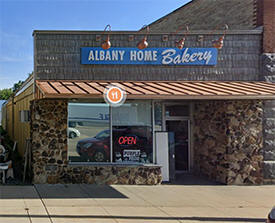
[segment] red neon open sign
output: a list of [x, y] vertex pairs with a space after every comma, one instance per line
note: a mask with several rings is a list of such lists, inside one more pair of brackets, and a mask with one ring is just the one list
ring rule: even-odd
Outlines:
[[136, 144], [137, 140], [137, 137], [135, 136], [136, 137], [132, 136], [121, 136], [120, 138], [119, 136], [118, 143], [121, 145], [131, 145]]

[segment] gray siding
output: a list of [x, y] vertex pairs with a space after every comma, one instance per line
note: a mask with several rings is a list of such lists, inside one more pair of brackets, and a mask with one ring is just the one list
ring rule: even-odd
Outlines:
[[[226, 35], [224, 48], [218, 52], [218, 66], [182, 66], [122, 65], [80, 65], [80, 47], [99, 47], [102, 41], [96, 41], [96, 34], [67, 32], [69, 33], [43, 33], [38, 31], [34, 33], [35, 54], [34, 63], [35, 67], [36, 79], [66, 79], [75, 80], [73, 79], [84, 80], [259, 80], [259, 65], [261, 50], [261, 44], [262, 34], [230, 34]], [[135, 34], [135, 41], [128, 41], [129, 34], [111, 34], [112, 47], [135, 47], [137, 43], [144, 36], [141, 34]], [[174, 42], [183, 36], [169, 35], [169, 41], [163, 42], [161, 34], [153, 34], [148, 37], [149, 47], [174, 47]], [[211, 41], [221, 35], [204, 35], [204, 41], [201, 43], [197, 42], [198, 35], [191, 34], [187, 36], [186, 47], [211, 47]], [[104, 35], [103, 39], [107, 38]]]
[[206, 30], [223, 29], [224, 24], [228, 24], [229, 28], [234, 30], [253, 29], [256, 27], [256, 11], [257, 9], [255, 0], [194, 0], [187, 4], [186, 4], [167, 15], [157, 20], [149, 25], [151, 30], [156, 32], [163, 31], [168, 32], [173, 32], [179, 28], [185, 27], [186, 24], [188, 24], [191, 30]]

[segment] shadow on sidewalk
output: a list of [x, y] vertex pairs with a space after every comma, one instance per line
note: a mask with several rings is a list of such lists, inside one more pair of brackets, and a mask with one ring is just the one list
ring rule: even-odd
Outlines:
[[45, 199], [54, 198], [107, 198], [113, 198], [111, 199], [120, 198], [129, 198], [124, 195], [112, 187], [108, 185], [96, 185], [80, 184], [62, 185], [60, 184], [56, 185], [38, 184], [40, 185], [35, 185], [35, 187], [41, 198], [47, 198]]
[[166, 182], [162, 184], [180, 185], [193, 185], [204, 186], [206, 185], [217, 186], [226, 185], [212, 180], [210, 180], [204, 176], [198, 176], [191, 173], [178, 173], [175, 175], [175, 179], [170, 182]]
[[58, 184], [53, 185], [47, 184], [38, 184], [40, 185], [28, 186], [2, 186], [0, 189], [0, 203], [2, 199], [18, 199], [22, 198], [27, 199], [52, 199], [56, 198], [62, 199], [81, 198], [85, 199], [90, 198], [107, 198], [111, 199], [122, 198], [127, 199], [128, 197], [124, 195], [112, 187], [108, 185], [95, 185], [73, 184], [68, 185]]

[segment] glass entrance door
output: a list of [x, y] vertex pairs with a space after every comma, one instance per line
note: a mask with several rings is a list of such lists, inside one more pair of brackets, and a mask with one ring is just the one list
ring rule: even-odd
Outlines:
[[166, 120], [166, 131], [171, 132], [173, 132], [174, 137], [175, 161], [175, 169], [177, 172], [182, 171], [188, 171], [189, 169], [189, 133], [189, 121], [187, 120]]

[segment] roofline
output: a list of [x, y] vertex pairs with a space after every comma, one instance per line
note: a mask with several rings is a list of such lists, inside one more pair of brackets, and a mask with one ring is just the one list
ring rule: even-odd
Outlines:
[[14, 92], [14, 96], [16, 96], [17, 93], [22, 89], [30, 82], [34, 79], [34, 76], [32, 72], [31, 75], [26, 78], [21, 86]]
[[275, 83], [265, 81], [261, 80], [135, 80], [129, 79], [125, 80], [111, 79], [103, 79], [105, 80], [99, 79], [37, 79], [36, 82], [46, 82], [50, 81], [61, 82], [59, 81], [74, 82], [76, 81], [81, 82], [111, 82], [115, 83], [122, 82], [120, 83], [127, 82], [157, 82], [157, 83], [161, 82], [165, 83], [170, 82], [186, 82], [184, 83], [193, 82], [203, 83], [208, 82], [219, 82], [228, 83], [232, 82], [241, 83], [253, 83], [255, 82], [260, 83], [264, 83], [271, 84], [275, 86]]
[[[191, 85], [183, 85], [183, 89], [187, 87], [184, 92], [180, 92], [180, 94], [175, 93], [176, 89], [171, 89], [167, 91], [171, 86], [166, 87], [155, 84], [152, 86], [150, 81], [143, 81], [144, 87], [137, 85], [139, 89], [126, 85], [124, 89], [130, 93], [126, 95], [128, 99], [186, 99], [202, 100], [205, 99], [209, 100], [211, 99], [215, 100], [242, 99], [275, 99], [275, 92], [273, 88], [274, 84], [261, 81], [185, 81], [160, 81], [167, 84], [177, 83], [176, 88], [182, 87], [179, 84], [191, 83]], [[95, 86], [91, 86], [88, 88], [93, 88], [93, 92], [82, 86], [76, 85], [82, 91], [75, 90], [69, 91], [65, 91], [58, 87], [50, 84], [49, 81], [36, 81], [36, 85], [40, 92], [36, 99], [51, 98], [102, 98], [105, 90], [99, 89]], [[117, 81], [112, 83], [124, 86], [125, 81]], [[149, 83], [153, 90], [147, 89], [145, 83]], [[207, 83], [201, 86], [194, 85], [194, 83]], [[243, 85], [235, 85], [236, 82], [243, 83]], [[52, 84], [59, 82], [58, 80], [53, 80]], [[81, 80], [77, 83], [83, 82], [84, 84], [87, 81]], [[214, 87], [209, 83], [215, 83]], [[96, 82], [88, 80], [87, 82]], [[223, 83], [229, 83], [224, 86]], [[220, 86], [222, 90], [218, 90]], [[145, 92], [141, 88], [145, 88]], [[108, 83], [110, 81], [103, 81]], [[133, 82], [131, 81], [127, 83]]]
[[[198, 0], [191, 0], [191, 1], [178, 8], [171, 12], [167, 14], [156, 20], [148, 25], [149, 26], [162, 22], [166, 17], [170, 16], [170, 15], [175, 13], [183, 8], [188, 6], [192, 4]], [[258, 2], [257, 0], [254, 4], [254, 7], [255, 7], [256, 7], [256, 10], [255, 8], [253, 9], [257, 12], [257, 6]], [[257, 28], [263, 24], [257, 26], [257, 23], [258, 19], [256, 18], [255, 24], [254, 24], [256, 28]], [[145, 28], [142, 28], [138, 31], [141, 31]], [[230, 30], [227, 30], [227, 33], [230, 33]]]
[[[273, 95], [259, 95], [239, 96], [217, 96], [219, 95], [211, 96], [181, 96], [171, 95], [173, 96], [165, 95], [127, 95], [127, 99], [138, 99], [142, 100], [146, 99], [155, 100], [162, 100], [166, 99], [173, 100], [274, 100], [275, 96]], [[43, 98], [50, 99], [104, 99], [103, 95], [93, 95], [73, 94], [75, 95], [69, 94], [59, 94], [61, 95], [53, 94], [44, 94], [42, 98], [38, 98], [41, 99], [45, 99]]]
[[[191, 0], [191, 1], [178, 8], [171, 12], [167, 14], [156, 20], [148, 25], [149, 26], [150, 26], [159, 22], [160, 22], [167, 17], [176, 12], [189, 5], [191, 5], [195, 1], [197, 0]], [[144, 28], [142, 28], [138, 31], [140, 31]]]
[[34, 79], [32, 74], [23, 84], [16, 92], [14, 96], [15, 97], [16, 97], [20, 95], [33, 84], [34, 84]]
[[[102, 31], [98, 31], [78, 30], [34, 30], [32, 35], [34, 36], [37, 34], [44, 34], [75, 35], [79, 35], [83, 34], [90, 35], [100, 35], [107, 34], [107, 32]], [[228, 30], [226, 35], [231, 34], [254, 34], [258, 35], [263, 33], [263, 27], [258, 27], [257, 29], [243, 30]], [[190, 30], [188, 35], [206, 35], [221, 34], [225, 31], [221, 30], [218, 30], [213, 32], [212, 30]], [[108, 31], [108, 34], [113, 35], [144, 35], [144, 33], [143, 32], [135, 31]], [[151, 32], [147, 35], [176, 35], [172, 32], [162, 32], [153, 31], [155, 32]], [[181, 35], [183, 34], [179, 34], [177, 35]]]
[[11, 99], [18, 96], [22, 93], [18, 94], [17, 93], [23, 89], [29, 82], [34, 81], [34, 77], [33, 72], [30, 76], [25, 79], [23, 83], [20, 87], [19, 89], [18, 89], [14, 92], [12, 92], [11, 96], [7, 99], [5, 103], [9, 103]]

